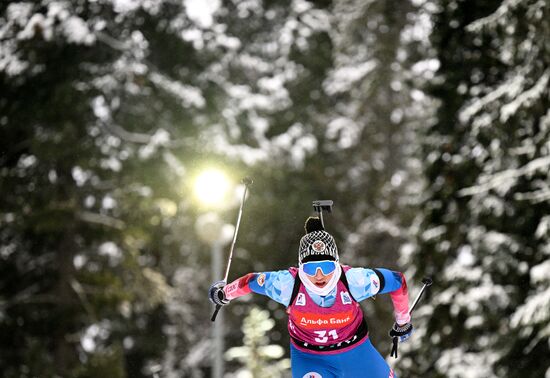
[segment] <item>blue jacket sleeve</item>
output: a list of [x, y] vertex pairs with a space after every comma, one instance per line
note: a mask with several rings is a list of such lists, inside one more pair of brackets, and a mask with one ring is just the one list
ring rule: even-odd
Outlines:
[[370, 297], [380, 294], [390, 293], [401, 288], [401, 274], [382, 268], [378, 269], [358, 268], [351, 268], [346, 272], [346, 276], [351, 294], [357, 301], [361, 301]]
[[402, 277], [401, 273], [382, 268], [373, 269], [379, 276], [382, 282], [380, 293], [384, 294], [385, 293], [390, 293], [396, 291], [402, 287]]
[[288, 270], [282, 270], [280, 271], [276, 271], [256, 273], [254, 278], [249, 281], [249, 287], [253, 292], [267, 296], [275, 301], [284, 305], [288, 306], [291, 297], [294, 284], [294, 278]]

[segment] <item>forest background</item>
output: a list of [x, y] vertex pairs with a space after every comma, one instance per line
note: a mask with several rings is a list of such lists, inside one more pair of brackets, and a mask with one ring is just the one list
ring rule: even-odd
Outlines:
[[[0, 367], [3, 377], [203, 377], [211, 374], [213, 348], [207, 291], [212, 280], [210, 247], [200, 240], [196, 228], [204, 214], [215, 212], [226, 224], [235, 224], [239, 195], [212, 209], [199, 204], [193, 191], [195, 177], [208, 168], [221, 169], [235, 184], [246, 175], [254, 179], [244, 212], [229, 280], [252, 271], [279, 270], [297, 264], [297, 248], [313, 199], [334, 199], [334, 212], [326, 217], [327, 229], [336, 237], [342, 262], [353, 266], [384, 267], [405, 272], [412, 298], [427, 275], [436, 281], [414, 316], [415, 334], [390, 363], [401, 377], [495, 377], [550, 378], [550, 3], [546, 0], [325, 0], [317, 1], [223, 0], [41, 0], [0, 2]], [[227, 376], [290, 376], [277, 344], [288, 350], [284, 307], [252, 294], [223, 308], [227, 357], [241, 355], [226, 362]], [[372, 341], [385, 356], [390, 350], [391, 303], [385, 295], [362, 304], [370, 324]]]

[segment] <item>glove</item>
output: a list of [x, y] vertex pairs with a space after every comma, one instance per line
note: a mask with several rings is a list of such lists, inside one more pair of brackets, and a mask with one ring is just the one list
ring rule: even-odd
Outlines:
[[392, 337], [392, 348], [390, 356], [397, 358], [398, 356], [397, 349], [398, 351], [398, 342], [403, 342], [407, 340], [411, 335], [413, 331], [413, 327], [411, 323], [407, 323], [401, 326], [396, 323], [395, 322], [392, 328], [389, 333], [389, 336]]
[[219, 281], [214, 283], [210, 286], [209, 293], [209, 298], [214, 304], [222, 306], [228, 304], [230, 300], [226, 299], [225, 293], [223, 289], [225, 287], [226, 283], [223, 281]]
[[397, 337], [399, 341], [400, 342], [404, 342], [409, 339], [412, 334], [413, 330], [413, 326], [412, 323], [407, 323], [401, 326], [400, 326], [396, 323], [395, 322], [392, 328], [389, 333], [390, 338], [391, 337]]

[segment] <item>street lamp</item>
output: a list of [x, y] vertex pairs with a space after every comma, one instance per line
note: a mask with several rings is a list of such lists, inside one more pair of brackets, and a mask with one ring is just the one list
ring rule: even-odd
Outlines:
[[215, 169], [211, 169], [202, 172], [201, 174], [197, 176], [194, 187], [195, 195], [200, 202], [204, 205], [211, 207], [223, 205], [226, 200], [229, 189], [231, 185], [224, 173]]
[[[198, 217], [195, 225], [197, 234], [200, 240], [210, 246], [211, 252], [211, 267], [212, 281], [216, 281], [222, 279], [223, 275], [222, 270], [222, 262], [223, 246], [227, 244], [231, 241], [234, 229], [234, 225], [224, 224], [215, 212], [210, 211]], [[200, 202], [208, 206], [221, 205], [225, 199], [230, 186], [229, 182], [220, 171], [211, 170], [204, 172], [198, 176], [195, 182], [195, 194]], [[213, 333], [214, 345], [212, 378], [222, 378], [224, 369], [224, 362], [223, 358], [224, 348], [223, 326], [224, 320], [222, 312], [217, 321], [213, 323]]]

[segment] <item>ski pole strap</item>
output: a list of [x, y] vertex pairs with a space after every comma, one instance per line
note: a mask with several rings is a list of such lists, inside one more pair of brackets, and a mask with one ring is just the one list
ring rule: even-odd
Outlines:
[[222, 306], [218, 304], [217, 304], [214, 312], [211, 318], [211, 321], [214, 322], [216, 318], [218, 313]]
[[397, 358], [398, 356], [398, 337], [396, 336], [395, 335], [392, 339], [392, 347], [390, 355], [390, 357], [394, 357]]
[[405, 341], [410, 335], [413, 329], [412, 323], [408, 323], [402, 326], [400, 326], [395, 322], [392, 328], [389, 333], [392, 338], [392, 349], [390, 355], [391, 357], [395, 356], [397, 359], [398, 343], [400, 341]]

